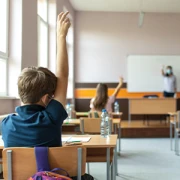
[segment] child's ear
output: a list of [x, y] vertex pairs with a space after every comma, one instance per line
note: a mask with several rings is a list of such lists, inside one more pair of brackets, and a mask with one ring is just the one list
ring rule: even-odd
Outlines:
[[46, 105], [49, 99], [48, 96], [48, 94], [45, 94], [41, 99], [42, 102]]

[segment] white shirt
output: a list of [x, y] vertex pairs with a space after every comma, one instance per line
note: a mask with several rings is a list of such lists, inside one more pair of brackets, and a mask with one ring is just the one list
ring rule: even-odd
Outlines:
[[171, 93], [174, 93], [176, 88], [177, 88], [176, 85], [176, 78], [173, 74], [172, 76], [164, 76], [164, 91]]

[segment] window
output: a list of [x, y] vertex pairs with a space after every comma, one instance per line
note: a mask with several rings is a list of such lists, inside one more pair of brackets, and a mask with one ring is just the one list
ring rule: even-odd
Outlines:
[[1, 83], [0, 90], [0, 95], [7, 95], [7, 75], [6, 77], [7, 72], [7, 68], [8, 52], [8, 21], [9, 15], [8, 17], [9, 11], [9, 6], [8, 8], [9, 2], [8, 0], [0, 0], [0, 22], [1, 26], [0, 31], [0, 85]]
[[48, 0], [38, 0], [38, 66], [47, 67], [48, 67]]

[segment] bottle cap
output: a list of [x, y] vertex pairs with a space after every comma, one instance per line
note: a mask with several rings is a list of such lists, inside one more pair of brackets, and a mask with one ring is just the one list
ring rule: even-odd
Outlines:
[[106, 112], [106, 109], [102, 109], [102, 112]]

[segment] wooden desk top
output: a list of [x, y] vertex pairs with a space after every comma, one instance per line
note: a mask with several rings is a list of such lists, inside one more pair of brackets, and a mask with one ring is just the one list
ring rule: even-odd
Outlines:
[[[63, 126], [75, 124], [73, 125], [80, 125], [80, 119], [72, 119], [68, 120], [64, 120]], [[121, 123], [121, 119], [119, 118], [113, 118], [112, 123], [115, 124], [120, 124]]]
[[[98, 148], [96, 147], [115, 147], [117, 143], [117, 135], [110, 135], [109, 138], [104, 138], [99, 135], [74, 135], [71, 137], [91, 137], [90, 141], [82, 144], [86, 147]], [[3, 149], [4, 147], [4, 143], [2, 139], [2, 136], [0, 136], [0, 149]], [[62, 137], [65, 137], [70, 136], [72, 135], [62, 135]]]
[[168, 115], [172, 116], [176, 116], [177, 114], [177, 112], [168, 112]]
[[[89, 112], [76, 112], [76, 116], [87, 116], [88, 118]], [[113, 115], [118, 115], [120, 116], [124, 113], [121, 112], [117, 113], [115, 112], [110, 113]]]
[[151, 98], [137, 97], [131, 97], [133, 98], [129, 98], [129, 100], [175, 100], [179, 98], [167, 98], [161, 97], [155, 98]]
[[[98, 147], [100, 148], [115, 147], [117, 143], [117, 135], [115, 134], [116, 135], [111, 135], [107, 138], [104, 138], [99, 135], [74, 135], [71, 137], [90, 137], [92, 138], [88, 141], [90, 142], [87, 142], [83, 143], [84, 146], [88, 148], [88, 147], [91, 148], [98, 148]], [[62, 135], [62, 137], [66, 137], [69, 135]]]

